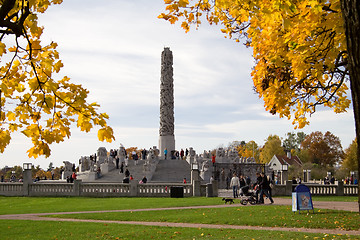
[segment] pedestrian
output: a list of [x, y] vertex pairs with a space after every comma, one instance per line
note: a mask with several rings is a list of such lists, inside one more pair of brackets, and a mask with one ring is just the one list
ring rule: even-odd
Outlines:
[[187, 183], [186, 178], [183, 179], [183, 180], [184, 185], [185, 184]]
[[262, 179], [260, 184], [261, 186], [260, 195], [260, 199], [259, 201], [262, 205], [264, 202], [263, 195], [265, 194], [266, 198], [267, 196], [271, 202], [271, 204], [274, 203], [274, 202], [271, 195], [270, 194], [269, 190], [270, 188], [270, 184], [266, 175], [262, 172], [261, 175]]
[[230, 186], [230, 188], [234, 189], [233, 190], [233, 194], [234, 198], [237, 198], [238, 196], [238, 189], [240, 185], [239, 180], [239, 179], [234, 172], [232, 179], [231, 177]]
[[116, 169], [119, 169], [119, 157], [117, 156], [115, 157], [116, 165]]
[[254, 186], [256, 198], [257, 203], [259, 203], [259, 195], [261, 188], [262, 177], [261, 176], [259, 172], [257, 172], [256, 175], [257, 178], [256, 179], [255, 188]]
[[168, 151], [166, 147], [164, 150], [164, 155], [166, 161], [167, 159], [167, 155]]
[[124, 164], [125, 163], [121, 162], [120, 171], [120, 173], [123, 173], [124, 171]]
[[215, 161], [216, 155], [214, 153], [212, 156], [212, 163], [214, 167], [215, 165]]
[[145, 175], [142, 180], [142, 183], [147, 183], [147, 179]]
[[126, 169], [125, 172], [125, 177], [129, 177], [130, 175], [130, 173], [128, 169]]
[[180, 154], [181, 159], [183, 160], [184, 155], [184, 151], [185, 150], [181, 149]]

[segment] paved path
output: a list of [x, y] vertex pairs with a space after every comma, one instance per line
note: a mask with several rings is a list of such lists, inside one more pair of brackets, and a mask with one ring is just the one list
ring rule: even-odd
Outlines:
[[[77, 219], [49, 217], [45, 218], [42, 216], [49, 215], [89, 213], [118, 212], [154, 211], [184, 209], [216, 208], [233, 207], [246, 207], [240, 204], [225, 205], [198, 206], [180, 207], [161, 208], [139, 209], [117, 210], [92, 211], [70, 212], [45, 213], [23, 214], [18, 214], [0, 215], [0, 219], [17, 220], [49, 221], [85, 222], [106, 223], [129, 224], [149, 226], [185, 227], [195, 228], [234, 229], [264, 230], [271, 231], [286, 231], [310, 233], [339, 234], [360, 235], [360, 229], [351, 231], [336, 229], [320, 229], [298, 228], [272, 227], [250, 226], [227, 225], [219, 224], [207, 224], [185, 223], [157, 222], [148, 222], [126, 221], [97, 220], [89, 219]], [[314, 201], [314, 208], [343, 210], [348, 211], [358, 211], [358, 207], [357, 202], [336, 202]], [[278, 198], [274, 198], [275, 202], [275, 205], [291, 205], [291, 199]]]

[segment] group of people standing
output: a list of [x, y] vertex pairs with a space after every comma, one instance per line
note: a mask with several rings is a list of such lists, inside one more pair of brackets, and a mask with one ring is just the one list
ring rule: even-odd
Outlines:
[[[266, 176], [264, 172], [260, 172], [262, 173], [256, 173], [256, 178], [257, 176], [256, 182], [253, 186], [253, 190], [255, 191], [257, 203], [260, 204], [264, 204], [264, 195], [269, 199], [271, 203], [275, 203], [274, 202], [272, 198], [271, 189], [272, 180], [267, 176]], [[242, 192], [242, 188], [245, 187], [250, 187], [250, 182], [246, 183], [246, 182], [243, 176], [238, 177], [234, 172], [230, 182], [230, 189], [231, 187], [233, 191], [233, 195], [234, 199], [239, 197], [239, 191], [241, 196]]]

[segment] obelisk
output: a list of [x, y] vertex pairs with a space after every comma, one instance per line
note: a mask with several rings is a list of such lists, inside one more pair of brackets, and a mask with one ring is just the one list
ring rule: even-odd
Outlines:
[[172, 53], [169, 48], [164, 48], [161, 57], [161, 67], [160, 100], [160, 118], [159, 139], [159, 143], [160, 157], [164, 158], [164, 150], [167, 149], [167, 159], [171, 159], [171, 154], [175, 149], [174, 124], [174, 103], [173, 66], [173, 57]]

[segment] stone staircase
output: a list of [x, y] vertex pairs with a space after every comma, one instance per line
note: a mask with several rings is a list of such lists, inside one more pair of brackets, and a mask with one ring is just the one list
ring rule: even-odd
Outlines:
[[[144, 174], [144, 168], [143, 166], [145, 161], [143, 160], [137, 160], [137, 165], [135, 165], [135, 161], [131, 160], [129, 160], [128, 167], [127, 167], [130, 173], [133, 177], [135, 181], [139, 181], [147, 174]], [[122, 173], [120, 173], [120, 169], [114, 169], [103, 175], [98, 179], [97, 178], [96, 182], [105, 182], [122, 183], [123, 180], [126, 174]], [[124, 165], [124, 171], [125, 173], [126, 168]], [[149, 180], [149, 176], [145, 176], [148, 178]]]
[[[187, 182], [190, 183], [191, 173], [190, 164], [184, 160], [157, 160], [156, 168], [154, 172], [144, 172], [144, 166], [145, 160], [137, 160], [137, 165], [135, 165], [135, 161], [129, 159], [128, 167], [127, 167], [130, 173], [133, 177], [135, 181], [139, 182], [145, 175], [149, 182], [177, 182], [182, 183], [184, 178], [186, 178]], [[120, 173], [120, 169], [114, 169], [104, 174], [99, 178], [94, 181], [97, 182], [103, 182], [122, 183], [125, 176], [123, 173]], [[124, 173], [126, 168], [124, 166]]]
[[183, 160], [176, 160], [172, 159], [174, 160], [159, 160], [158, 165], [157, 163], [156, 169], [151, 179], [151, 182], [182, 182], [185, 177], [188, 183], [190, 182], [191, 174], [190, 164], [187, 161]]

